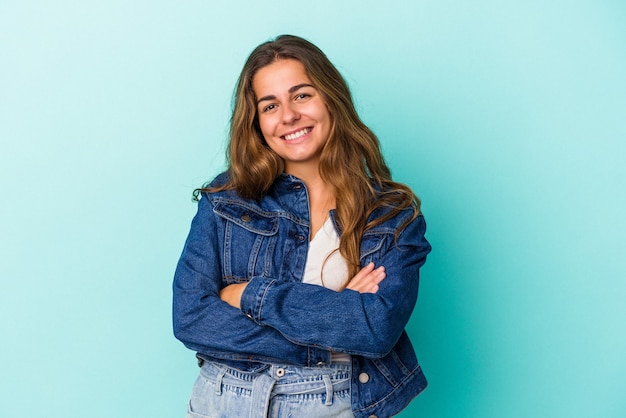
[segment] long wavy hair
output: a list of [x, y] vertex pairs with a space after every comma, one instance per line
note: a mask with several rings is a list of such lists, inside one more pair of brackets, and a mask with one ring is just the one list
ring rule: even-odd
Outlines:
[[[336, 220], [341, 232], [339, 251], [348, 263], [349, 277], [353, 277], [360, 269], [360, 244], [365, 231], [382, 223], [408, 208], [413, 208], [413, 215], [398, 229], [397, 234], [419, 214], [420, 202], [408, 186], [392, 181], [390, 171], [382, 155], [379, 141], [372, 131], [363, 123], [356, 111], [348, 85], [339, 72], [320, 49], [305, 39], [290, 35], [282, 35], [256, 47], [245, 62], [236, 87], [230, 129], [230, 140], [227, 154], [230, 176], [228, 182], [219, 188], [207, 191], [234, 189], [243, 198], [260, 199], [266, 194], [275, 180], [284, 171], [284, 162], [267, 144], [262, 134], [258, 119], [256, 99], [252, 86], [253, 78], [259, 69], [281, 59], [293, 59], [302, 63], [308, 76], [326, 104], [331, 118], [330, 135], [321, 153], [319, 170], [322, 178], [332, 188], [336, 201]], [[371, 214], [378, 208], [385, 208], [380, 216], [368, 221]]]

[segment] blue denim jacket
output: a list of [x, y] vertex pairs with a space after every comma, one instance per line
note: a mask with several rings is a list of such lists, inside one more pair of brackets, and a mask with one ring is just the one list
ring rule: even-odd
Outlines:
[[[310, 235], [309, 206], [306, 187], [299, 179], [283, 173], [275, 182], [266, 196], [259, 201], [243, 199], [233, 191], [203, 193], [176, 271], [173, 286], [173, 319], [175, 336], [202, 358], [223, 363], [240, 370], [251, 371], [264, 369], [267, 363], [291, 364], [310, 367], [330, 363], [332, 352], [351, 353], [353, 372], [351, 392], [353, 411], [356, 417], [388, 417], [396, 414], [426, 387], [427, 383], [405, 330], [417, 299], [419, 270], [431, 248], [424, 236], [426, 223], [421, 215], [413, 221], [395, 238], [396, 229], [412, 214], [408, 210], [365, 233], [361, 247], [361, 265], [371, 262], [386, 268], [386, 276], [375, 295], [348, 290], [337, 292], [320, 286], [302, 283]], [[249, 282], [241, 299], [241, 311], [219, 300], [219, 291], [227, 284]], [[223, 184], [228, 174], [222, 174], [213, 181], [212, 186]], [[381, 216], [376, 211], [371, 217]]]

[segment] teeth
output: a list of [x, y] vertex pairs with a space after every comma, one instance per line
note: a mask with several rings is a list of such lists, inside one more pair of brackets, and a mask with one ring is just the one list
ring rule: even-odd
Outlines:
[[285, 140], [289, 140], [288, 141], [297, 139], [310, 132], [310, 130], [308, 127], [297, 132], [285, 136]]

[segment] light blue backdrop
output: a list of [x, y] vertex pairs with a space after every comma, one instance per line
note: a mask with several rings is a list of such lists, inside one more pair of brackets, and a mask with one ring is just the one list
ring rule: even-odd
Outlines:
[[354, 1], [278, 2], [1, 0], [0, 4], [0, 365], [0, 417], [181, 417], [197, 370], [193, 357], [170, 333], [170, 280], [195, 208], [189, 193], [221, 169], [233, 84], [246, 56], [255, 45], [281, 32], [306, 36], [326, 51], [352, 85], [362, 117], [378, 133], [397, 179], [409, 183], [422, 198], [434, 251], [423, 271], [420, 301], [408, 328], [431, 385], [401, 417], [626, 417], [626, 307], [626, 244], [626, 3], [617, 0], [541, 1]]

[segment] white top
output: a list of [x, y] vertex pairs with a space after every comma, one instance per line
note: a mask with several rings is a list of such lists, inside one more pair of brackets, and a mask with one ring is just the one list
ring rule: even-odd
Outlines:
[[[348, 268], [346, 260], [339, 252], [339, 237], [330, 217], [329, 217], [315, 235], [309, 244], [309, 249], [304, 272], [303, 281], [305, 283], [320, 285], [338, 291], [342, 289], [348, 283]], [[332, 353], [332, 362], [350, 362], [350, 355], [342, 353]]]
[[303, 283], [315, 284], [329, 288], [337, 291], [341, 290], [348, 280], [348, 270], [347, 263], [339, 251], [339, 238], [330, 217], [329, 217], [315, 235], [309, 244], [309, 248], [305, 268], [303, 279]]

